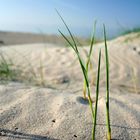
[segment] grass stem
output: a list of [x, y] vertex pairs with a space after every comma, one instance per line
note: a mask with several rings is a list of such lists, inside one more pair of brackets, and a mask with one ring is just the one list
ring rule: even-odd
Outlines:
[[99, 88], [100, 84], [99, 86], [100, 75], [100, 71], [101, 57], [101, 51], [100, 49], [98, 63], [98, 67], [97, 80], [96, 93], [96, 99], [94, 113], [94, 122], [92, 134], [92, 140], [95, 140], [95, 134], [96, 128], [97, 114], [98, 98], [99, 94]]
[[107, 41], [106, 36], [106, 34], [105, 25], [103, 26], [104, 28], [104, 37], [105, 47], [105, 51], [106, 65], [106, 117], [107, 131], [108, 131], [107, 134], [107, 139], [110, 140], [111, 140], [111, 132], [110, 121], [109, 106], [109, 63], [108, 54], [107, 43], [106, 39]]
[[[95, 21], [93, 30], [93, 34], [91, 38], [90, 47], [89, 54], [87, 56], [86, 68], [87, 74], [88, 76], [88, 70], [89, 72], [88, 68], [89, 70], [89, 64], [91, 64], [91, 56], [93, 48], [93, 45], [95, 41], [95, 33], [96, 25], [96, 21]], [[85, 99], [86, 97], [86, 83], [84, 78], [83, 92], [83, 95]]]

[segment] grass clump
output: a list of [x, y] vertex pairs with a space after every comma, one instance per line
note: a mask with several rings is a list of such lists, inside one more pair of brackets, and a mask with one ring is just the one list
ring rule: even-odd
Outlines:
[[[61, 19], [67, 30], [71, 38], [71, 40], [64, 35], [60, 30], [58, 30], [59, 32], [66, 41], [74, 51], [77, 56], [77, 58], [79, 61], [83, 75], [84, 79], [84, 83], [83, 94], [85, 99], [86, 97], [86, 91], [87, 93], [87, 97], [89, 102], [89, 106], [91, 110], [92, 118], [93, 127], [92, 128], [92, 140], [95, 140], [95, 135], [97, 118], [98, 102], [99, 92], [100, 82], [99, 84], [100, 78], [100, 74], [101, 56], [101, 48], [99, 52], [98, 65], [97, 77], [96, 88], [96, 94], [95, 107], [93, 108], [91, 96], [90, 83], [88, 75], [89, 68], [89, 64], [91, 64], [91, 56], [93, 48], [93, 44], [95, 43], [95, 35], [96, 21], [94, 25], [94, 30], [92, 38], [91, 36], [90, 49], [88, 54], [85, 50], [85, 52], [87, 57], [86, 65], [84, 62], [79, 52], [78, 47], [74, 38], [69, 28], [64, 20], [57, 10], [56, 11], [57, 13]], [[111, 140], [111, 135], [110, 118], [109, 101], [109, 66], [109, 59], [108, 54], [107, 43], [106, 34], [105, 25], [103, 25], [105, 49], [105, 55], [106, 73], [106, 108], [106, 117], [107, 135], [107, 139], [110, 140]]]
[[122, 35], [126, 35], [130, 33], [139, 33], [140, 31], [140, 27], [136, 27], [134, 28], [125, 30], [122, 34]]
[[[70, 46], [74, 51], [77, 56], [78, 59], [80, 64], [84, 79], [84, 83], [83, 94], [84, 98], [86, 98], [86, 91], [87, 93], [87, 97], [89, 102], [90, 110], [91, 108], [92, 120], [93, 125], [92, 132], [92, 140], [95, 140], [95, 136], [97, 116], [98, 105], [99, 89], [100, 85], [99, 84], [100, 78], [100, 74], [101, 56], [101, 49], [99, 53], [98, 64], [97, 80], [96, 87], [96, 95], [95, 108], [93, 108], [91, 96], [90, 84], [88, 74], [89, 69], [89, 65], [91, 62], [91, 56], [93, 48], [93, 46], [95, 39], [95, 35], [96, 21], [94, 27], [94, 32], [92, 38], [91, 38], [89, 54], [88, 52], [87, 57], [86, 65], [84, 62], [79, 52], [78, 47], [74, 38], [70, 30], [62, 17], [59, 13], [57, 10], [57, 12], [58, 14], [65, 26], [71, 38], [71, 40], [66, 37], [60, 30], [58, 30], [59, 32]], [[110, 140], [111, 140], [111, 131], [110, 122], [109, 105], [109, 65], [108, 52], [106, 39], [106, 35], [105, 24], [104, 26], [104, 34], [105, 50], [105, 54], [106, 72], [106, 117], [107, 135], [107, 139]]]
[[0, 80], [2, 81], [6, 81], [14, 79], [14, 78], [16, 74], [14, 70], [12, 68], [13, 65], [12, 62], [11, 62], [7, 60], [6, 59], [2, 53], [0, 53]]
[[[86, 91], [87, 89], [87, 97], [89, 102], [89, 106], [91, 111], [92, 117], [93, 126], [92, 131], [92, 140], [95, 140], [95, 135], [96, 125], [97, 111], [98, 99], [99, 91], [99, 87], [100, 71], [101, 55], [101, 49], [99, 53], [98, 66], [98, 73], [97, 80], [96, 91], [96, 95], [95, 110], [94, 109], [92, 103], [91, 95], [90, 84], [88, 76], [88, 69], [90, 61], [90, 59], [93, 47], [94, 39], [94, 34], [93, 34], [90, 45], [90, 50], [88, 55], [86, 65], [84, 62], [79, 52], [78, 47], [72, 34], [70, 30], [62, 17], [58, 12], [57, 10], [57, 12], [65, 26], [68, 31], [71, 38], [72, 42], [59, 30], [60, 33], [66, 41], [71, 47], [74, 51], [77, 56], [78, 59], [80, 64], [84, 79], [84, 87]], [[86, 92], [82, 92], [84, 93], [84, 97], [86, 98]], [[96, 23], [95, 24], [96, 26]]]
[[38, 73], [38, 77], [32, 65], [28, 59], [29, 58], [27, 58], [21, 54], [19, 55], [23, 57], [27, 64], [27, 66], [26, 67], [21, 65], [16, 65], [18, 64], [13, 63], [13, 61], [7, 57], [6, 58], [6, 54], [2, 52], [0, 52], [0, 79], [1, 83], [6, 84], [8, 82], [13, 81], [17, 81], [22, 83], [45, 87], [44, 71], [43, 67], [44, 68], [41, 59], [40, 61], [40, 65]]

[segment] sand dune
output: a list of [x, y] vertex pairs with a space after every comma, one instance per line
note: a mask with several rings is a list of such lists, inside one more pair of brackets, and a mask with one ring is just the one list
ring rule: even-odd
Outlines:
[[[53, 43], [59, 45], [57, 44], [61, 45], [65, 45], [66, 44], [64, 40], [61, 36], [57, 35], [48, 35], [44, 33], [40, 30], [38, 30], [38, 33], [30, 33], [14, 32], [8, 32], [0, 31], [0, 46], [4, 45], [5, 46], [10, 45], [8, 46], [13, 45], [26, 44], [41, 43]], [[87, 44], [87, 39], [81, 38], [83, 37], [79, 37], [77, 38], [81, 43], [86, 44]]]
[[[28, 45], [19, 45], [7, 47], [1, 47], [0, 49], [5, 55], [8, 58], [12, 61], [16, 68], [22, 68], [23, 72], [19, 74], [22, 78], [22, 73], [28, 80], [23, 82], [18, 76], [16, 82], [10, 82], [7, 84], [0, 84], [0, 128], [1, 134], [0, 139], [5, 140], [24, 139], [41, 140], [87, 140], [91, 139], [91, 131], [92, 127], [91, 114], [87, 101], [83, 100], [82, 95], [82, 89], [83, 79], [79, 64], [73, 51], [69, 48], [62, 47], [51, 44], [32, 44]], [[114, 40], [108, 42], [110, 65], [110, 112], [111, 118], [112, 138], [118, 140], [140, 140], [140, 63], [139, 59], [140, 55], [140, 35], [137, 33], [120, 37]], [[105, 112], [105, 81], [104, 44], [96, 44], [95, 46], [92, 58], [94, 76], [90, 77], [91, 81], [94, 77], [94, 83], [96, 83], [97, 61], [99, 49], [100, 47], [102, 50], [101, 81], [99, 100], [99, 105], [96, 136], [96, 140], [102, 140], [106, 139]], [[88, 50], [89, 48], [85, 46], [84, 48], [79, 48], [81, 54], [85, 59], [85, 54], [83, 49]], [[35, 81], [28, 81], [30, 76], [33, 72], [36, 74]], [[91, 86], [93, 92], [92, 96], [94, 102], [95, 100], [95, 86]], [[34, 86], [37, 85], [41, 85], [43, 79], [43, 86]]]

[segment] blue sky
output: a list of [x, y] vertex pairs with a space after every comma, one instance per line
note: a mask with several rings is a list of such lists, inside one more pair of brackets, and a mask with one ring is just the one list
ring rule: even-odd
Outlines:
[[58, 28], [65, 32], [64, 26], [63, 25], [55, 10], [55, 7], [59, 11], [71, 29], [76, 35], [85, 36], [89, 35], [93, 25], [94, 21], [97, 20], [98, 22], [98, 26], [97, 28], [98, 32], [101, 32], [102, 24], [105, 23], [108, 31], [111, 35], [116, 33], [122, 30], [130, 29], [134, 27], [140, 26], [140, 0], [0, 0], [0, 30], [16, 31], [33, 32], [39, 33], [41, 31], [50, 34], [58, 33]]

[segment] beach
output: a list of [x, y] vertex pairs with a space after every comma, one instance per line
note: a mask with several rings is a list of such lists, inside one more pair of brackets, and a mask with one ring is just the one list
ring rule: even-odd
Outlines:
[[[51, 43], [33, 43], [35, 44], [5, 45], [0, 47], [0, 50], [4, 55], [7, 61], [12, 62], [12, 67], [18, 74], [13, 79], [0, 84], [0, 139], [3, 140], [27, 139], [32, 140], [90, 140], [91, 138], [92, 122], [90, 108], [87, 100], [83, 99], [82, 86], [83, 88], [83, 77], [78, 60], [74, 52], [71, 48]], [[132, 33], [127, 35], [118, 37], [118, 38], [108, 41], [108, 46], [110, 69], [110, 115], [112, 134], [112, 140], [140, 140], [140, 60], [140, 33]], [[102, 52], [101, 67], [100, 86], [97, 119], [96, 138], [98, 140], [105, 140], [107, 131], [106, 126], [106, 111], [105, 107], [106, 93], [106, 78], [105, 63], [104, 44], [103, 42], [94, 45], [91, 61], [93, 68], [89, 73], [89, 78], [91, 82], [91, 94], [93, 102], [93, 107], [95, 104], [97, 71], [99, 50], [101, 49]], [[78, 48], [83, 59], [86, 60], [86, 56], [85, 52], [90, 50], [88, 46]]]

